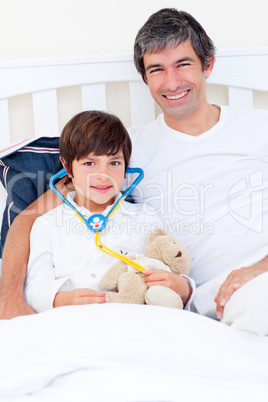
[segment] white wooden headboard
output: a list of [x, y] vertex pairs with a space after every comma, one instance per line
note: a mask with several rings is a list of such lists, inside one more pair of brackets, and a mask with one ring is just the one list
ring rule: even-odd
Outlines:
[[[131, 125], [139, 125], [155, 119], [155, 105], [146, 86], [142, 81], [134, 66], [132, 55], [106, 55], [102, 56], [87, 56], [81, 57], [14, 60], [0, 60], [0, 129], [1, 137], [0, 150], [10, 143], [9, 98], [18, 95], [32, 93], [35, 136], [55, 136], [59, 135], [57, 100], [57, 89], [74, 86], [81, 85], [82, 105], [82, 110], [95, 109], [106, 110], [106, 84], [113, 82], [128, 82], [129, 89]], [[249, 108], [253, 108], [253, 90], [268, 92], [268, 47], [260, 48], [228, 49], [221, 49], [217, 51], [214, 70], [207, 83], [228, 86], [229, 105]]]

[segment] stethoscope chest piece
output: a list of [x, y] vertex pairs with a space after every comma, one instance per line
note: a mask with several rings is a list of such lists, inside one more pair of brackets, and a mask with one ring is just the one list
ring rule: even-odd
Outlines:
[[107, 222], [107, 218], [103, 215], [99, 214], [93, 214], [87, 221], [87, 225], [90, 230], [94, 232], [98, 232], [103, 230], [106, 226]]

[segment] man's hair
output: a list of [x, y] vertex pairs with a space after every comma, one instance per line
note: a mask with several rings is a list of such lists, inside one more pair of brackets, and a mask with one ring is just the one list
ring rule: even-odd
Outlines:
[[85, 111], [74, 116], [64, 127], [61, 134], [59, 144], [59, 150], [60, 154], [72, 176], [72, 162], [75, 160], [79, 160], [91, 153], [93, 153], [97, 156], [106, 155], [108, 156], [115, 155], [122, 149], [125, 163], [125, 169], [127, 168], [130, 159], [132, 148], [131, 140], [127, 131], [120, 119], [113, 115], [100, 111]]
[[194, 50], [201, 62], [203, 70], [211, 64], [211, 57], [215, 55], [215, 47], [212, 41], [206, 33], [204, 29], [197, 20], [188, 13], [183, 11], [179, 11], [173, 8], [164, 8], [153, 14], [149, 18], [139, 31], [136, 37], [134, 45], [134, 62], [137, 69], [146, 83], [145, 69], [144, 67], [143, 56], [147, 53], [156, 53], [164, 50], [170, 47], [175, 47], [185, 41], [190, 40]]

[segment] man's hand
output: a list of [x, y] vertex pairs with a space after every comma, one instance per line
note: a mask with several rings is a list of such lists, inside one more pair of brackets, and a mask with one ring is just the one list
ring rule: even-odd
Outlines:
[[25, 301], [23, 297], [22, 298], [14, 297], [13, 299], [9, 297], [3, 297], [1, 293], [0, 296], [0, 319], [10, 319], [19, 316], [34, 314], [35, 314], [35, 312]]
[[242, 286], [259, 275], [267, 271], [268, 271], [268, 256], [261, 261], [249, 267], [245, 267], [232, 271], [227, 277], [225, 281], [219, 290], [217, 295], [214, 299], [217, 305], [216, 307], [217, 317], [222, 320], [224, 308], [227, 303], [234, 292]]
[[109, 296], [105, 293], [85, 288], [86, 289], [76, 289], [72, 291], [60, 292], [56, 294], [53, 304], [53, 307], [56, 307], [68, 305], [77, 305], [97, 303], [104, 303], [109, 302]]
[[142, 273], [146, 276], [145, 282], [148, 288], [157, 285], [161, 286], [165, 286], [173, 290], [181, 296], [184, 306], [190, 298], [192, 290], [191, 287], [187, 281], [184, 277], [164, 270], [158, 269], [149, 269], [151, 270], [146, 270]]

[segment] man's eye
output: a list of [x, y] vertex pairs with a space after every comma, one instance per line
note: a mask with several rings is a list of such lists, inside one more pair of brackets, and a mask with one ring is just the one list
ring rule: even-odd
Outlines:
[[157, 68], [152, 70], [151, 69], [150, 74], [152, 74], [157, 73], [163, 70], [161, 68]]
[[185, 67], [190, 66], [190, 63], [182, 63], [177, 66], [179, 67]]

